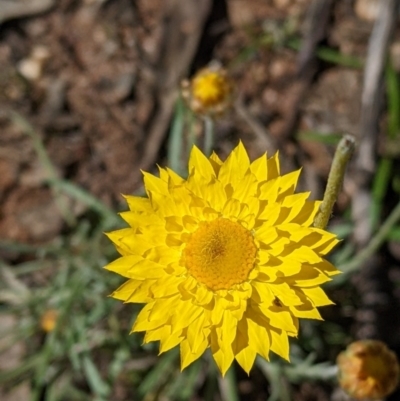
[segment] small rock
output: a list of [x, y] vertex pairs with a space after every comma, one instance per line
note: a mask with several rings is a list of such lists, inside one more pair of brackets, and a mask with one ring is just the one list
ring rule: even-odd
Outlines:
[[357, 17], [363, 20], [371, 22], [375, 21], [378, 15], [379, 11], [379, 5], [381, 1], [382, 0], [357, 0], [354, 6], [354, 10]]
[[24, 242], [28, 241], [37, 242], [44, 242], [54, 237], [62, 228], [63, 221], [53, 196], [50, 190], [45, 188], [20, 188], [12, 192], [4, 203], [2, 210], [2, 220], [0, 220], [0, 236], [4, 239]]
[[38, 45], [39, 46], [34, 47], [29, 57], [20, 61], [18, 64], [17, 68], [20, 74], [28, 80], [30, 81], [34, 81], [38, 80], [41, 76], [44, 63], [50, 56], [49, 52], [46, 47]]

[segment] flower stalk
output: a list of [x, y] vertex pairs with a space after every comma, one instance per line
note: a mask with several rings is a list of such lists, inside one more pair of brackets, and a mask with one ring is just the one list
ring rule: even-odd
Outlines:
[[355, 149], [355, 140], [353, 136], [349, 135], [345, 135], [339, 143], [334, 156], [327, 184], [322, 203], [314, 221], [314, 227], [322, 229], [326, 227], [331, 216], [332, 210], [337, 198], [342, 185], [346, 167]]
[[209, 157], [211, 154], [213, 150], [215, 141], [214, 137], [215, 135], [215, 127], [214, 120], [212, 116], [206, 115], [204, 118], [204, 154]]

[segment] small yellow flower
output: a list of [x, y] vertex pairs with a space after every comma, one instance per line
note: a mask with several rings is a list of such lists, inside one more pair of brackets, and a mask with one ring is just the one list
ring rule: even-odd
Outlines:
[[122, 256], [105, 267], [129, 279], [111, 295], [125, 302], [145, 303], [131, 331], [146, 331], [144, 342], [160, 341], [160, 353], [179, 345], [181, 353], [181, 368], [183, 369], [201, 356], [208, 347], [223, 375], [235, 358], [245, 371], [249, 372], [258, 354], [268, 359], [270, 350], [288, 360], [289, 356], [288, 336], [297, 337], [300, 318], [322, 319], [316, 307], [332, 304], [320, 286], [338, 272], [324, 257], [338, 242], [335, 235], [311, 226], [321, 202], [308, 200], [310, 192], [294, 193], [300, 170], [284, 175], [280, 175], [278, 154], [268, 159], [265, 154], [251, 164], [244, 146], [240, 143], [223, 163], [214, 152], [209, 159], [194, 146], [189, 161], [189, 176], [185, 180], [169, 169], [160, 169], [160, 178], [144, 172], [144, 181], [148, 198], [126, 196], [130, 210], [121, 214], [130, 227], [107, 234]]
[[46, 333], [53, 331], [57, 322], [58, 314], [57, 310], [53, 309], [48, 309], [42, 316], [40, 321], [40, 325], [43, 331], [48, 332]]
[[393, 392], [398, 385], [399, 377], [399, 367], [396, 355], [388, 349], [386, 345], [380, 341], [376, 340], [362, 340], [351, 343], [346, 350], [340, 353], [337, 359], [339, 371], [339, 384], [350, 396], [356, 399], [381, 399]]
[[191, 81], [185, 80], [182, 84], [182, 94], [191, 109], [198, 114], [207, 114], [212, 116], [221, 114], [231, 105], [233, 86], [225, 70], [217, 66], [211, 66], [201, 70], [193, 77]]

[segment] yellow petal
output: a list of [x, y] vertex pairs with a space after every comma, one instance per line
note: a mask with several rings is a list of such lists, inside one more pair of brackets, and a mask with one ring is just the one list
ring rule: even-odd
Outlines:
[[320, 206], [322, 202], [320, 201], [306, 201], [306, 202], [299, 213], [290, 221], [294, 223], [300, 224], [306, 227], [308, 227], [312, 225], [314, 221], [315, 216], [318, 211]]
[[221, 212], [227, 200], [227, 197], [225, 192], [220, 182], [218, 181], [214, 181], [208, 185], [207, 190], [209, 192], [206, 198], [209, 202], [209, 203], [213, 205], [213, 209], [217, 211], [217, 212]]
[[259, 306], [263, 313], [268, 317], [270, 321], [270, 325], [276, 328], [284, 330], [284, 331], [297, 334], [297, 329], [294, 324], [292, 316], [290, 312], [284, 310], [280, 307], [273, 306], [269, 307], [264, 307], [264, 304], [259, 305]]
[[166, 168], [166, 171], [168, 172], [169, 178], [168, 180], [169, 186], [170, 189], [173, 186], [175, 186], [184, 184], [185, 180], [172, 170], [168, 168]]
[[289, 284], [298, 287], [314, 287], [320, 285], [324, 283], [333, 280], [313, 266], [303, 265], [302, 270], [299, 274], [294, 276], [290, 278]]
[[313, 250], [319, 254], [324, 255], [325, 255], [331, 251], [340, 241], [337, 239], [335, 235], [328, 233], [327, 233], [323, 231], [320, 235], [320, 241], [315, 241], [311, 246]]
[[212, 325], [216, 326], [219, 325], [223, 317], [223, 315], [228, 303], [226, 299], [219, 297], [221, 296], [215, 296], [214, 299], [214, 306], [210, 312], [210, 316]]
[[264, 220], [263, 224], [267, 225], [272, 226], [279, 217], [279, 215], [281, 211], [281, 205], [280, 205], [276, 203], [266, 205], [263, 209], [260, 204], [260, 206], [259, 213], [257, 217], [259, 220]]
[[217, 154], [213, 151], [209, 159], [210, 162], [213, 168], [216, 175], [218, 175], [220, 168], [223, 163], [222, 161]]
[[276, 152], [271, 158], [267, 159], [267, 175], [269, 181], [278, 177], [280, 173], [279, 154], [279, 152]]
[[[123, 284], [116, 290], [111, 294], [111, 297], [125, 301], [131, 297], [135, 292], [139, 288], [145, 283], [147, 284], [149, 282], [145, 282], [136, 280], [128, 280]], [[142, 302], [150, 301], [151, 300], [146, 291], [146, 294], [142, 294], [145, 301]]]
[[150, 201], [148, 198], [140, 197], [136, 196], [124, 195], [124, 197], [128, 204], [130, 210], [135, 212], [139, 212], [151, 214], [153, 211]]
[[140, 280], [152, 279], [156, 279], [165, 276], [165, 272], [164, 267], [160, 265], [149, 260], [143, 259], [138, 261], [135, 265], [130, 267], [127, 273], [129, 275], [128, 277]]
[[334, 267], [330, 262], [324, 259], [322, 259], [322, 261], [318, 263], [314, 264], [314, 267], [319, 269], [320, 270], [325, 274], [330, 277], [342, 273]]
[[[259, 185], [259, 199], [268, 201], [268, 206], [273, 203], [276, 202], [277, 197], [278, 197], [280, 186], [280, 180], [281, 179], [277, 178], [276, 179], [265, 181], [260, 184]], [[279, 206], [281, 206], [280, 203]]]
[[318, 310], [315, 308], [311, 306], [305, 305], [299, 305], [301, 306], [290, 307], [291, 312], [295, 317], [302, 318], [310, 319], [323, 320]]
[[300, 305], [303, 303], [299, 297], [293, 289], [286, 283], [283, 283], [279, 284], [267, 284], [274, 295], [279, 298], [280, 301], [286, 306], [295, 306]]
[[185, 278], [177, 276], [171, 275], [166, 276], [164, 272], [164, 275], [157, 280], [156, 279], [154, 283], [151, 287], [152, 294], [157, 294], [157, 297], [163, 298], [165, 297], [169, 297], [180, 292], [179, 285], [185, 281]]
[[197, 351], [193, 353], [191, 350], [188, 342], [185, 338], [180, 344], [181, 366], [181, 371], [200, 357], [208, 347], [208, 342], [207, 340], [203, 340], [200, 345]]
[[271, 287], [269, 284], [257, 281], [253, 281], [253, 287], [256, 292], [253, 292], [253, 294], [252, 299], [253, 299], [258, 303], [266, 303], [269, 305], [271, 305], [275, 297], [274, 293], [272, 292]]
[[191, 352], [194, 353], [198, 352], [198, 351], [201, 346], [207, 339], [203, 329], [205, 325], [205, 314], [203, 313], [189, 325], [187, 329], [186, 336]]
[[283, 201], [287, 198], [286, 197], [293, 194], [300, 176], [301, 170], [302, 169], [300, 169], [284, 175], [280, 177], [280, 183], [279, 194], [277, 198], [277, 201]]
[[[227, 330], [224, 326], [215, 329], [211, 331], [211, 349], [213, 357], [223, 377], [231, 365], [234, 358], [234, 354], [232, 348], [233, 338], [230, 343], [222, 339]], [[235, 332], [237, 330], [232, 326], [228, 327]], [[227, 323], [232, 323], [232, 321], [227, 321]]]
[[292, 276], [298, 274], [302, 271], [302, 266], [304, 265], [300, 262], [296, 260], [288, 260], [284, 259], [282, 264], [276, 267], [277, 270], [281, 271], [284, 275], [286, 277]]
[[[175, 294], [171, 296], [166, 298], [157, 299], [152, 303], [152, 307], [147, 316], [147, 320], [150, 321], [162, 319], [167, 323], [168, 318], [172, 315], [176, 309], [176, 306], [179, 302], [180, 295]], [[174, 332], [179, 330], [173, 330]]]
[[319, 287], [313, 287], [315, 288], [310, 287], [312, 288], [303, 288], [301, 289], [302, 291], [313, 304], [313, 305], [317, 307], [320, 306], [330, 305], [334, 304], [327, 296], [323, 290]]
[[248, 319], [249, 341], [251, 349], [252, 349], [267, 360], [269, 360], [270, 342], [270, 338], [267, 331], [265, 327], [250, 319]]
[[266, 224], [262, 224], [256, 229], [255, 230], [255, 238], [256, 238], [260, 241], [266, 244], [269, 244], [275, 241], [278, 237], [278, 233], [276, 229], [276, 227], [270, 226]]
[[254, 364], [256, 356], [256, 353], [252, 348], [248, 347], [239, 352], [239, 353], [235, 355], [235, 358], [239, 364], [248, 375], [250, 374], [250, 371]]
[[163, 168], [158, 165], [157, 166], [159, 171], [160, 177], [160, 179], [165, 182], [168, 183], [169, 179], [169, 175], [167, 170]]
[[164, 245], [155, 246], [150, 249], [146, 249], [146, 259], [151, 260], [159, 264], [164, 266], [169, 265], [172, 263], [176, 263], [180, 258], [180, 252], [174, 249], [168, 247]]
[[188, 170], [191, 174], [193, 170], [208, 180], [210, 180], [215, 177], [215, 173], [213, 168], [210, 162], [204, 154], [195, 146], [192, 149], [189, 160], [189, 166]]
[[147, 192], [147, 193], [152, 192], [156, 192], [164, 195], [168, 195], [169, 194], [168, 187], [167, 183], [160, 178], [157, 177], [149, 173], [145, 172], [143, 172], [145, 188]]
[[241, 141], [238, 146], [233, 150], [221, 167], [218, 175], [218, 179], [224, 186], [229, 185], [235, 187], [237, 183], [241, 181], [250, 167], [250, 162], [246, 151]]
[[198, 305], [203, 305], [201, 306], [207, 305], [213, 300], [214, 294], [213, 292], [203, 285], [199, 285], [196, 290], [195, 298], [194, 303]]
[[131, 255], [127, 256], [124, 256], [119, 258], [105, 266], [104, 268], [119, 274], [125, 277], [129, 277], [128, 272], [129, 268], [131, 267], [143, 259], [144, 258], [140, 255]]
[[[288, 196], [282, 201], [281, 207], [281, 213], [278, 219], [275, 222], [275, 224], [279, 225], [291, 222], [300, 212], [304, 206], [306, 201], [309, 196], [309, 192], [302, 193]], [[286, 213], [282, 213], [284, 211]]]
[[153, 341], [158, 341], [171, 335], [170, 331], [171, 332], [170, 326], [166, 325], [165, 325], [153, 330], [147, 331], [142, 342], [146, 344]]
[[[173, 333], [172, 334], [169, 330], [169, 334], [162, 337], [160, 337], [160, 341], [159, 354], [163, 353], [173, 348], [179, 344], [181, 343], [184, 338], [184, 336], [182, 333], [182, 331]], [[168, 327], [170, 326], [166, 326], [164, 327]]]
[[282, 258], [286, 258], [287, 260], [291, 260], [303, 263], [315, 264], [321, 262], [322, 258], [313, 251], [313, 250], [306, 246], [301, 246], [296, 249], [294, 246], [285, 250], [285, 256], [280, 252], [275, 252], [274, 248], [271, 249], [270, 252], [272, 255], [279, 256]]
[[155, 191], [148, 190], [148, 195], [154, 212], [163, 217], [168, 216], [181, 216], [185, 215], [184, 211], [180, 208], [180, 204], [177, 202], [175, 202], [175, 197], [168, 196]]
[[204, 314], [204, 309], [194, 304], [190, 301], [181, 301], [181, 305], [180, 303], [178, 311], [175, 306], [171, 322], [172, 330], [177, 331], [187, 327], [192, 324], [192, 322], [196, 320], [203, 312]]
[[162, 219], [158, 216], [154, 214], [140, 213], [129, 211], [120, 213], [120, 216], [132, 227], [137, 228], [147, 226], [158, 226], [160, 229], [164, 223]]
[[132, 332], [138, 332], [142, 331], [153, 330], [165, 325], [166, 324], [166, 320], [164, 317], [157, 320], [149, 321], [149, 314], [151, 313], [154, 303], [155, 302], [151, 302], [146, 304], [143, 308], [138, 315], [134, 324], [133, 323]]
[[256, 196], [257, 194], [258, 183], [254, 175], [253, 175], [248, 169], [246, 173], [243, 177], [238, 184], [232, 187], [232, 192], [231, 196], [236, 199], [247, 204], [248, 204], [248, 199], [252, 196]]
[[242, 204], [236, 199], [231, 198], [227, 200], [227, 201], [223, 207], [222, 212], [224, 217], [228, 218], [232, 217], [230, 216], [237, 217], [240, 213]]
[[285, 331], [283, 330], [272, 330], [270, 331], [271, 337], [271, 351], [272, 351], [286, 360], [289, 361], [289, 344], [288, 337]]
[[136, 234], [135, 229], [129, 228], [114, 231], [106, 234], [109, 239], [115, 244], [122, 255], [127, 256], [139, 253], [143, 255], [146, 251], [157, 245], [162, 245], [164, 242], [162, 237], [164, 233], [158, 233], [161, 235], [155, 235], [151, 237]]
[[267, 163], [266, 154], [264, 154], [252, 162], [250, 166], [250, 170], [254, 175], [256, 177], [257, 181], [261, 182], [267, 180], [268, 175], [267, 168]]
[[[140, 285], [124, 299], [126, 303], [145, 303], [153, 300], [153, 293], [151, 292], [151, 288], [155, 280], [150, 280], [142, 281], [134, 280], [138, 283], [140, 283]], [[119, 292], [119, 288], [114, 295], [114, 293], [111, 295], [115, 298], [122, 299], [119, 297], [123, 294]]]
[[237, 321], [229, 311], [225, 311], [224, 314], [222, 324], [218, 327], [216, 329], [218, 336], [219, 345], [222, 350], [226, 353], [232, 352], [232, 344], [236, 336], [237, 326]]

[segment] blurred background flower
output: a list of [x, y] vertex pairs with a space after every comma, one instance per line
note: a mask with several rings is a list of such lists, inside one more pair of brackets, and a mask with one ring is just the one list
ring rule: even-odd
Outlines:
[[386, 344], [377, 340], [362, 340], [351, 343], [346, 350], [340, 353], [337, 359], [339, 371], [339, 385], [352, 397], [359, 400], [375, 399], [381, 399], [392, 393], [398, 385], [400, 372], [397, 358], [395, 353], [387, 348]]
[[233, 94], [234, 84], [232, 80], [228, 77], [226, 69], [222, 68], [218, 63], [214, 63], [209, 66], [200, 70], [189, 80], [182, 81], [181, 88], [183, 97], [192, 111], [197, 114], [202, 115], [207, 115], [213, 117], [223, 114], [231, 106]]
[[40, 320], [40, 325], [43, 331], [47, 332], [48, 333], [54, 330], [55, 327], [57, 322], [58, 314], [57, 310], [53, 309], [50, 309], [45, 311]]

